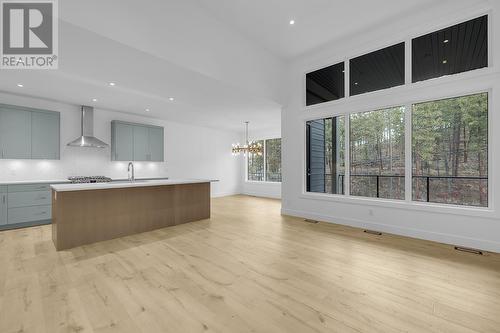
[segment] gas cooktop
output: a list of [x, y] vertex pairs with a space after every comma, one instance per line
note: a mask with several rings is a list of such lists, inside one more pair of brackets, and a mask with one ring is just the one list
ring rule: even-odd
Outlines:
[[111, 178], [104, 176], [74, 176], [72, 177], [68, 177], [68, 180], [72, 183], [100, 183], [111, 182], [112, 180]]

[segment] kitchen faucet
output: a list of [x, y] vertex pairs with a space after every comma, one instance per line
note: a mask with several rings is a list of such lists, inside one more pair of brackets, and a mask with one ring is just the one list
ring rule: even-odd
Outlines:
[[[132, 182], [136, 181], [135, 180], [134, 170], [134, 166], [133, 162], [129, 162], [127, 170], [128, 172], [128, 180]], [[130, 173], [131, 170], [131, 175]]]

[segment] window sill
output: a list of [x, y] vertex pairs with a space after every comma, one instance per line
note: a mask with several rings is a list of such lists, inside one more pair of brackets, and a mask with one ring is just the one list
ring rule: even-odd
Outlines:
[[499, 217], [497, 213], [491, 208], [472, 207], [468, 206], [447, 205], [432, 203], [424, 203], [411, 201], [386, 199], [378, 199], [362, 197], [357, 197], [334, 194], [315, 193], [303, 192], [300, 196], [300, 198], [311, 200], [320, 200], [347, 204], [358, 205], [408, 210], [431, 213], [476, 217], [491, 219], [498, 219]]
[[245, 183], [252, 184], [274, 184], [281, 185], [282, 182], [263, 181], [259, 181], [245, 180]]

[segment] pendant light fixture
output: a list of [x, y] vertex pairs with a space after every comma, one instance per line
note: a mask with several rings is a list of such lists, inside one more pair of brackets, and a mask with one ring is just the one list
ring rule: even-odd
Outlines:
[[245, 122], [246, 132], [246, 141], [244, 145], [241, 145], [238, 143], [232, 145], [232, 153], [235, 157], [243, 153], [246, 156], [250, 154], [255, 155], [259, 155], [260, 157], [263, 153], [263, 147], [261, 143], [257, 141], [249, 141], [249, 137], [248, 133], [249, 123], [248, 121]]

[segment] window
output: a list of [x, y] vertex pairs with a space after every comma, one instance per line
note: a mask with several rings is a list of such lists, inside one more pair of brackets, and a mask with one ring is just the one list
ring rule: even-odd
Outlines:
[[265, 145], [266, 172], [266, 181], [271, 182], [281, 182], [281, 141], [280, 137], [275, 139], [266, 140]]
[[[249, 153], [247, 158], [248, 164], [248, 172], [247, 179], [250, 181], [264, 181], [264, 155], [250, 154]], [[264, 146], [264, 140], [260, 140], [256, 142], [260, 144], [260, 145]]]
[[350, 60], [350, 95], [352, 96], [364, 93], [388, 88], [405, 84], [405, 43], [400, 43]]
[[259, 140], [256, 142], [261, 144], [264, 149], [264, 153], [261, 155], [253, 154], [249, 154], [247, 158], [247, 181], [258, 181], [281, 182], [281, 138], [274, 138], [276, 139]]
[[482, 93], [473, 95], [415, 104], [412, 112], [413, 178], [412, 182], [413, 200], [418, 201], [488, 207], [488, 93]]
[[308, 106], [320, 103], [336, 100], [344, 97], [344, 62], [311, 72], [306, 74], [306, 105]]
[[308, 121], [306, 126], [307, 136], [307, 192], [314, 192], [336, 194], [344, 194], [345, 170], [345, 120], [344, 116], [339, 116], [330, 118]]
[[412, 40], [412, 81], [415, 82], [457, 73], [463, 72], [488, 66], [488, 19], [486, 15], [445, 29], [416, 38]]
[[351, 114], [350, 119], [350, 195], [393, 199], [405, 199], [405, 132], [404, 107], [396, 107], [382, 110]]

